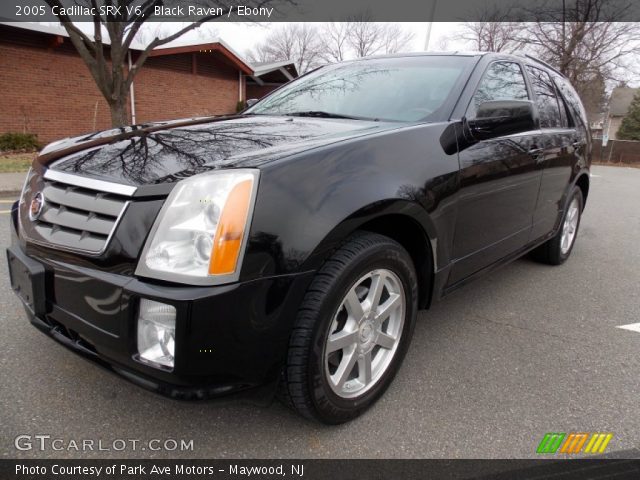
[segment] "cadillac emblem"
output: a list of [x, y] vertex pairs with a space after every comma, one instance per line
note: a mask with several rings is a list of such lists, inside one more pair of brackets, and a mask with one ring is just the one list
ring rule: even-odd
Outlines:
[[29, 219], [32, 221], [36, 221], [42, 213], [45, 203], [44, 195], [40, 192], [37, 192], [32, 198], [29, 209]]

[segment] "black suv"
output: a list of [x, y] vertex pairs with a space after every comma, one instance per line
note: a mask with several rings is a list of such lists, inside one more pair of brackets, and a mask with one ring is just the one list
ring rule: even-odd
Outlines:
[[546, 64], [525, 56], [457, 53], [408, 55], [365, 59], [323, 67], [279, 89], [239, 115], [140, 125], [63, 140], [45, 147], [29, 172], [21, 198], [13, 207], [13, 242], [7, 252], [13, 288], [24, 302], [31, 323], [61, 343], [142, 385], [176, 398], [206, 398], [269, 384], [301, 414], [328, 423], [344, 422], [362, 413], [388, 388], [408, 348], [418, 311], [473, 279], [528, 252], [549, 264], [561, 264], [570, 255], [588, 193], [591, 144], [584, 108], [567, 79]]

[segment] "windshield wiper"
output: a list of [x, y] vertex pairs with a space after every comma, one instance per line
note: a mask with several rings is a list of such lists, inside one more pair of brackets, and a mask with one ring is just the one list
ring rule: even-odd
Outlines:
[[322, 111], [303, 111], [299, 112], [294, 112], [283, 114], [287, 116], [307, 117], [330, 118], [361, 120], [377, 121], [377, 119], [368, 118], [364, 117], [351, 116], [328, 112]]

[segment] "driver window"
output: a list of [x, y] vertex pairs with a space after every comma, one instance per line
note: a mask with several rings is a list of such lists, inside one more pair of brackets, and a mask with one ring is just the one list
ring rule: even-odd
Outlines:
[[518, 63], [511, 62], [495, 62], [489, 66], [482, 79], [473, 97], [467, 116], [469, 118], [475, 118], [476, 110], [479, 105], [487, 101], [506, 100], [528, 100], [529, 98], [525, 81], [522, 71]]

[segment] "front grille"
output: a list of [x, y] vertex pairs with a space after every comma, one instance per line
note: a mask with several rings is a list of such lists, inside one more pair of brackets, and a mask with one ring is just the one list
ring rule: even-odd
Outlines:
[[[33, 242], [63, 249], [97, 255], [104, 251], [128, 203], [129, 198], [125, 196], [67, 183], [57, 180], [43, 178], [38, 174], [32, 174], [32, 178], [28, 180], [21, 202], [20, 215], [22, 229], [26, 237]], [[30, 216], [29, 212], [32, 200], [38, 191], [44, 200], [42, 209], [37, 216]], [[74, 176], [81, 181], [73, 181], [81, 184], [82, 177]]]

